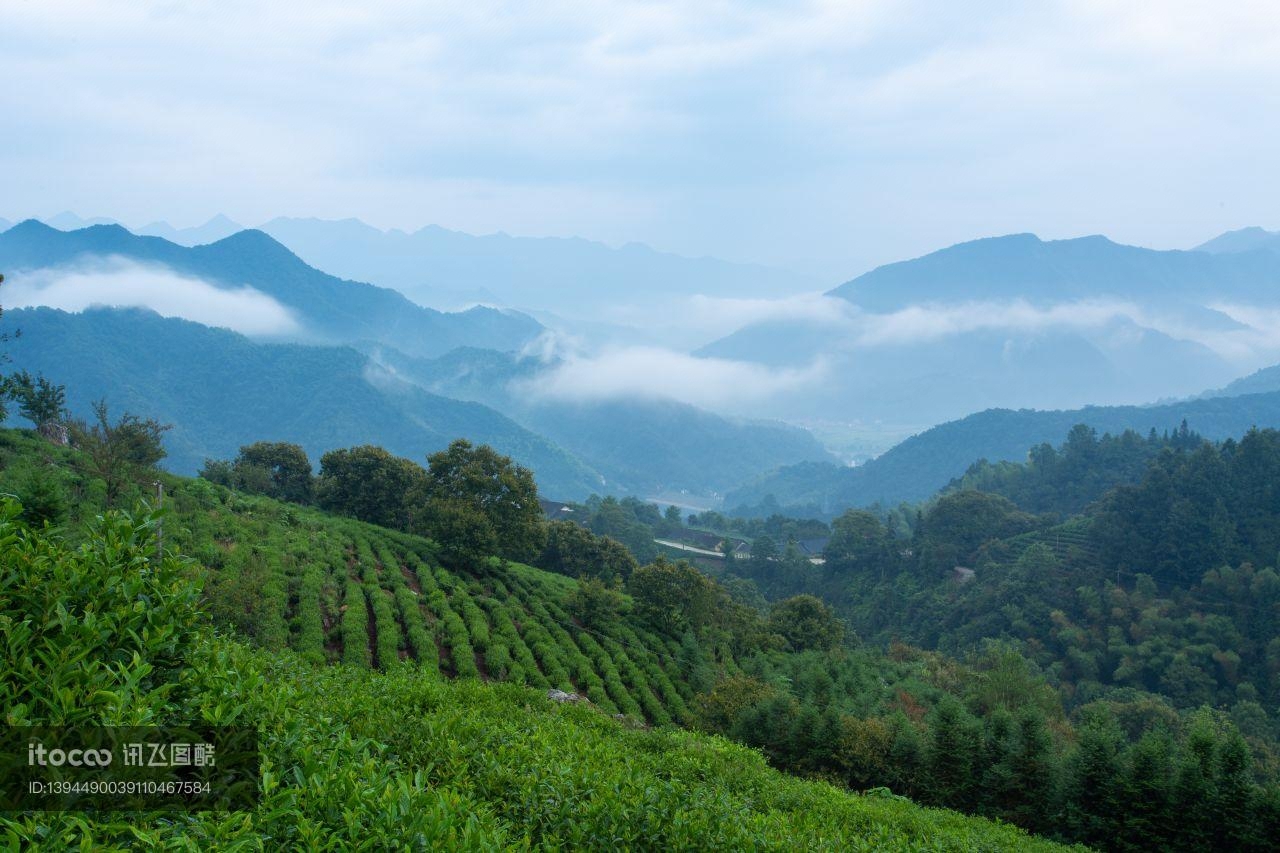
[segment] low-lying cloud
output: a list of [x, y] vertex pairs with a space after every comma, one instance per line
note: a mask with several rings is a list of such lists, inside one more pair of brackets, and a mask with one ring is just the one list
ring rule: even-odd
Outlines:
[[965, 333], [990, 330], [1037, 331], [1053, 328], [1089, 329], [1101, 327], [1120, 317], [1131, 316], [1134, 307], [1122, 303], [1102, 301], [1088, 301], [1059, 304], [1044, 308], [1034, 306], [1022, 299], [1009, 302], [977, 302], [954, 305], [918, 305], [883, 314], [859, 314], [852, 321], [856, 328], [855, 342], [861, 346], [898, 345], [929, 341]]
[[666, 399], [714, 409], [745, 411], [753, 403], [774, 397], [784, 392], [819, 386], [827, 368], [821, 359], [801, 369], [778, 369], [740, 361], [712, 358], [699, 358], [667, 349], [652, 347], [622, 347], [607, 349], [595, 355], [569, 355], [533, 379], [522, 382], [514, 389], [538, 398], [580, 401], [623, 398]]
[[198, 278], [183, 275], [163, 266], [142, 264], [121, 258], [107, 258], [90, 264], [15, 273], [5, 285], [4, 300], [6, 305], [14, 308], [43, 306], [77, 313], [95, 307], [131, 307], [148, 308], [163, 316], [180, 318], [253, 336], [276, 336], [298, 334], [302, 329], [290, 310], [268, 295], [249, 287], [231, 289], [218, 287]]
[[649, 298], [644, 303], [612, 305], [604, 311], [604, 317], [608, 322], [637, 329], [664, 346], [692, 349], [753, 324], [770, 321], [801, 321], [822, 326], [841, 326], [849, 322], [858, 310], [848, 301], [818, 293], [810, 293], [775, 299], [719, 297], [702, 294]]
[[1023, 300], [967, 303], [952, 305], [920, 305], [885, 314], [863, 314], [851, 320], [849, 341], [855, 346], [908, 345], [971, 332], [994, 331], [1022, 334], [1064, 329], [1089, 334], [1113, 330], [1122, 323], [1134, 331], [1149, 330], [1206, 347], [1222, 359], [1244, 366], [1258, 366], [1280, 358], [1280, 310], [1254, 306], [1212, 304], [1147, 306], [1126, 301], [1101, 299], [1076, 301], [1041, 307]]
[[1233, 305], [1184, 305], [1144, 306], [1131, 301], [1099, 298], [1039, 306], [1025, 300], [916, 305], [885, 313], [867, 313], [843, 300], [820, 295], [779, 300], [729, 299], [695, 296], [685, 301], [688, 312], [673, 319], [673, 323], [727, 333], [746, 326], [777, 321], [801, 323], [789, 334], [815, 334], [824, 344], [822, 354], [805, 366], [784, 368], [725, 358], [700, 358], [659, 346], [615, 346], [590, 354], [558, 335], [546, 335], [523, 354], [548, 364], [544, 372], [513, 389], [535, 397], [571, 400], [662, 398], [743, 414], [787, 392], [819, 389], [824, 379], [862, 351], [891, 347], [907, 348], [961, 335], [988, 332], [1008, 335], [1011, 341], [1047, 332], [1075, 332], [1107, 352], [1153, 333], [1200, 345], [1243, 371], [1280, 361], [1280, 309]]

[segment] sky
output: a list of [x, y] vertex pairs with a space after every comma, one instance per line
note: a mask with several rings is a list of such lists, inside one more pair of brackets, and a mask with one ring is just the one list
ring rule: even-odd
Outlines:
[[638, 240], [665, 251], [769, 264], [812, 273], [833, 285], [878, 265], [984, 235], [1031, 231], [1046, 239], [1102, 233], [1122, 242], [1161, 248], [1191, 247], [1227, 229], [1253, 225], [1279, 229], [1280, 19], [1270, 2], [789, 2], [388, 2], [85, 2], [0, 0], [0, 47], [6, 83], [0, 90], [4, 140], [0, 148], [0, 218], [49, 217], [65, 209], [140, 225], [158, 219], [190, 227], [220, 212], [249, 225], [278, 216], [357, 217], [377, 226], [413, 229], [432, 223], [473, 233], [579, 236], [615, 244]]

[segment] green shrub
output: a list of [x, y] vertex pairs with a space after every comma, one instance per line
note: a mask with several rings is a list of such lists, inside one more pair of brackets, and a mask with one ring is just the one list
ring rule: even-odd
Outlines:
[[155, 548], [156, 515], [112, 512], [95, 521], [82, 545], [74, 549], [54, 537], [33, 532], [18, 521], [21, 505], [7, 499], [0, 501], [0, 650], [0, 705], [8, 725], [66, 725], [91, 721], [115, 725], [156, 725], [165, 723], [184, 699], [179, 673], [193, 655], [197, 638], [197, 588], [187, 579], [189, 563], [169, 555], [157, 560]]
[[346, 664], [364, 667], [371, 667], [372, 663], [367, 626], [368, 614], [363, 587], [355, 578], [348, 578], [346, 584], [341, 623], [342, 641], [342, 660]]

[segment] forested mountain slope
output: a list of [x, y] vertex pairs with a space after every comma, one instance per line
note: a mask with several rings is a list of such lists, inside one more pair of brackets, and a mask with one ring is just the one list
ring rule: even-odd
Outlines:
[[349, 348], [259, 343], [237, 334], [140, 310], [99, 309], [77, 314], [42, 308], [5, 311], [5, 326], [23, 331], [7, 345], [13, 368], [41, 372], [66, 386], [70, 409], [84, 417], [93, 401], [105, 397], [117, 410], [145, 411], [174, 427], [165, 438], [171, 470], [193, 474], [207, 458], [231, 457], [239, 446], [263, 438], [299, 443], [315, 458], [331, 449], [376, 441], [405, 457], [421, 459], [459, 436], [490, 443], [533, 469], [547, 493], [580, 498], [600, 489], [601, 477], [557, 446], [483, 405], [444, 398], [382, 375], [358, 352]]
[[1074, 425], [1083, 424], [1101, 433], [1118, 434], [1130, 429], [1144, 436], [1154, 428], [1159, 434], [1177, 429], [1184, 420], [1194, 432], [1213, 440], [1240, 435], [1252, 427], [1280, 426], [1280, 392], [1191, 400], [1151, 406], [1089, 407], [1071, 411], [989, 410], [931, 428], [902, 442], [876, 459], [856, 468], [842, 468], [834, 465], [808, 464], [781, 469], [727, 495], [723, 503], [728, 509], [758, 507], [772, 494], [778, 506], [791, 508], [794, 514], [819, 514], [830, 518], [846, 508], [924, 500], [962, 474], [971, 463], [982, 458], [990, 462], [1025, 460], [1029, 448], [1060, 441]]

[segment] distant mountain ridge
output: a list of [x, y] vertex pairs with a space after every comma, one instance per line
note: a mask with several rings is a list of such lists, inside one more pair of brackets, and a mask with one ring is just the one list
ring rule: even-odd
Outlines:
[[138, 236], [119, 225], [98, 225], [66, 233], [34, 220], [27, 220], [0, 234], [0, 266], [11, 272], [71, 265], [96, 257], [119, 257], [143, 263], [152, 263], [229, 288], [251, 286], [293, 310], [318, 340], [339, 343], [363, 339], [392, 342], [416, 355], [437, 356], [464, 344], [500, 349], [518, 349], [542, 333], [542, 326], [525, 314], [480, 307], [453, 315], [421, 307], [393, 290], [338, 278], [311, 267], [262, 231], [242, 231], [211, 244], [186, 248], [157, 237]]
[[[215, 242], [247, 228], [219, 212], [201, 225], [182, 228], [176, 227], [163, 220], [152, 221], [140, 227], [130, 227], [116, 219], [108, 217], [83, 218], [70, 211], [65, 211], [47, 218], [33, 217], [44, 223], [61, 231], [74, 231], [98, 225], [119, 225], [140, 236], [151, 236], [160, 237], [174, 243], [189, 247]], [[12, 225], [6, 220], [0, 219], [0, 232]]]
[[[582, 308], [616, 304], [649, 294], [685, 295], [695, 293], [732, 297], [767, 297], [814, 291], [821, 285], [817, 279], [787, 270], [704, 257], [695, 258], [657, 251], [643, 244], [629, 243], [618, 248], [578, 237], [517, 237], [501, 232], [479, 236], [431, 224], [412, 232], [396, 229], [382, 230], [354, 218], [338, 220], [278, 217], [256, 227], [279, 241], [310, 265], [341, 277], [393, 288], [421, 305], [460, 306], [480, 303], [559, 313], [580, 321]], [[161, 220], [130, 230], [137, 235], [155, 236], [189, 247], [216, 242], [246, 228], [220, 213], [200, 226], [179, 229]], [[66, 211], [44, 221], [60, 230], [69, 231], [104, 224], [122, 224], [110, 218], [83, 218]]]
[[1016, 234], [964, 242], [914, 259], [884, 265], [828, 291], [869, 311], [891, 311], [922, 302], [998, 301], [1022, 298], [1033, 302], [1068, 301], [1108, 296], [1138, 299], [1200, 298], [1207, 290], [1237, 299], [1274, 301], [1280, 281], [1280, 256], [1248, 253], [1215, 254], [1205, 251], [1157, 250], [1119, 244], [1101, 236], [1045, 241], [1032, 234]]
[[[100, 258], [124, 258], [232, 289], [250, 285], [294, 311], [307, 327], [301, 343], [357, 347], [367, 355], [342, 355], [314, 346], [300, 364], [280, 357], [281, 350], [229, 343], [239, 338], [216, 338], [227, 352], [219, 357], [266, 386], [323, 387], [302, 368], [328, 362], [337, 377], [376, 377], [378, 397], [367, 420], [341, 408], [332, 416], [363, 427], [340, 433], [346, 438], [398, 448], [439, 443], [444, 434], [484, 441], [487, 434], [519, 460], [536, 450], [539, 477], [552, 477], [550, 495], [583, 498], [585, 488], [635, 494], [687, 490], [701, 494], [723, 491], [780, 464], [830, 457], [808, 432], [784, 425], [735, 423], [689, 406], [654, 402], [587, 405], [533, 404], [508, 389], [512, 379], [547, 366], [511, 355], [545, 331], [536, 321], [516, 312], [480, 307], [450, 315], [417, 306], [392, 290], [336, 278], [312, 268], [263, 231], [241, 231], [211, 244], [185, 248], [162, 238], [135, 235], [118, 225], [96, 225], [68, 233], [29, 219], [0, 235], [0, 265], [19, 283], [25, 270], [71, 269]], [[217, 438], [197, 425], [214, 417], [206, 404], [193, 397], [171, 402], [164, 415], [177, 423], [175, 464], [193, 466], [201, 453], [224, 452]], [[112, 340], [122, 352], [134, 352], [120, 321], [109, 313], [89, 311], [83, 321], [64, 317], [58, 325], [43, 314], [43, 335], [72, 324], [101, 347], [94, 360], [113, 364]], [[97, 389], [100, 396], [129, 399], [141, 411], [149, 411], [134, 394], [129, 369], [84, 380], [82, 365], [60, 362], [47, 372], [55, 381]], [[139, 334], [158, 334], [172, 349], [208, 349], [212, 340], [193, 325], [171, 327], [135, 320]], [[205, 363], [176, 359], [166, 378], [172, 384], [212, 381]], [[328, 433], [294, 424], [287, 429], [321, 449]], [[284, 415], [265, 408], [245, 417], [253, 424], [276, 425]], [[369, 400], [369, 388], [346, 389], [349, 379], [336, 384], [334, 393], [350, 393], [353, 400]], [[397, 380], [395, 359], [426, 373], [426, 381], [405, 371]], [[284, 392], [280, 404], [306, 409], [309, 405]], [[170, 392], [157, 386], [149, 396], [161, 400]], [[394, 421], [407, 418], [419, 426], [407, 429]], [[433, 413], [426, 421], [417, 413], [425, 408]], [[501, 429], [493, 419], [511, 417]]]
[[696, 351], [699, 356], [750, 361], [778, 369], [824, 364], [829, 378], [818, 395], [799, 393], [774, 401], [774, 410], [805, 417], [928, 426], [984, 408], [1073, 409], [1087, 404], [1116, 405], [1187, 396], [1226, 383], [1258, 364], [1257, 332], [1222, 306], [1273, 307], [1280, 305], [1280, 254], [1261, 250], [1219, 255], [1204, 251], [1162, 251], [1122, 245], [1100, 236], [1046, 241], [1028, 233], [968, 241], [916, 258], [878, 267], [827, 292], [835, 304], [826, 318], [765, 320], [746, 326]]
[[807, 508], [831, 517], [848, 508], [880, 503], [886, 505], [924, 500], [961, 475], [975, 460], [1024, 461], [1030, 448], [1046, 442], [1057, 445], [1074, 425], [1083, 423], [1101, 432], [1116, 434], [1130, 428], [1144, 434], [1153, 428], [1160, 432], [1176, 430], [1184, 419], [1191, 429], [1212, 440], [1238, 437], [1253, 427], [1280, 427], [1280, 392], [1267, 393], [1193, 400], [1154, 406], [1098, 406], [1066, 411], [1048, 411], [992, 409], [933, 427], [906, 440], [872, 461], [855, 468], [810, 463], [783, 468], [728, 494], [723, 501], [726, 508], [759, 507], [770, 496], [781, 507]]
[[230, 236], [246, 228], [222, 214], [218, 214], [201, 225], [188, 228], [176, 228], [164, 221], [155, 221], [135, 230], [136, 234], [159, 237], [184, 246], [193, 246], [212, 243]]
[[1227, 232], [1194, 248], [1199, 251], [1221, 254], [1229, 254], [1261, 250], [1280, 252], [1280, 232], [1271, 232], [1257, 226], [1253, 226]]
[[382, 231], [355, 219], [333, 220], [281, 218], [259, 226], [310, 263], [340, 275], [357, 276], [398, 290], [417, 301], [445, 298], [486, 302], [572, 314], [581, 309], [655, 293], [678, 294], [696, 293], [740, 297], [780, 295], [816, 289], [816, 281], [803, 275], [756, 265], [733, 263], [712, 258], [690, 258], [658, 251], [636, 242], [617, 248], [580, 238], [517, 238], [503, 233], [477, 236], [430, 225], [411, 233], [398, 230]]
[[1205, 392], [1199, 396], [1203, 398], [1215, 397], [1238, 396], [1249, 394], [1280, 392], [1280, 365], [1275, 365], [1258, 370], [1253, 373], [1235, 380], [1221, 388]]

